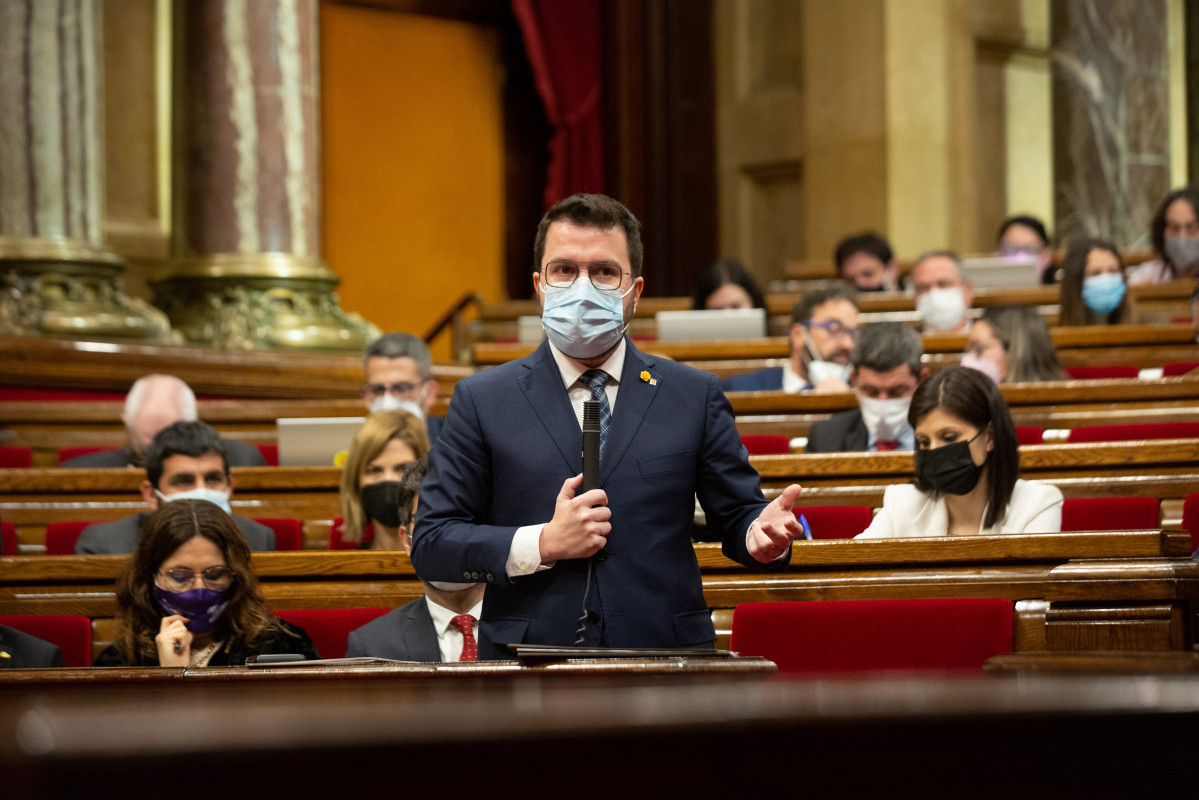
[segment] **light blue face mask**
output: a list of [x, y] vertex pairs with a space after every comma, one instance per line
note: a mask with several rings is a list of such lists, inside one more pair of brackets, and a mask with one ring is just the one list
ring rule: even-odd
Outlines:
[[627, 325], [624, 320], [623, 299], [633, 288], [623, 293], [600, 292], [589, 280], [580, 278], [567, 288], [559, 289], [543, 286], [545, 297], [542, 315], [542, 324], [551, 343], [563, 353], [577, 359], [590, 359], [602, 354], [616, 345], [624, 334]]
[[205, 488], [197, 488], [191, 490], [167, 495], [155, 489], [155, 493], [162, 502], [170, 502], [187, 499], [204, 500], [215, 504], [228, 514], [232, 514], [229, 499], [229, 493]]
[[1109, 314], [1119, 306], [1125, 294], [1126, 288], [1122, 277], [1115, 273], [1106, 273], [1085, 279], [1082, 289], [1082, 298], [1086, 306], [1095, 314], [1102, 316]]

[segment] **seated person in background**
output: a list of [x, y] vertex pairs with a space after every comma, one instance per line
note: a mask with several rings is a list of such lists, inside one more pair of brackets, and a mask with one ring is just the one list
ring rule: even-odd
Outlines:
[[299, 654], [307, 660], [320, 658], [306, 631], [272, 616], [250, 565], [250, 551], [229, 516], [212, 503], [196, 500], [184, 500], [165, 504], [148, 521], [142, 538], [117, 581], [116, 594], [119, 609], [115, 618], [114, 642], [94, 660], [94, 666], [225, 666], [245, 664], [247, 657], [268, 654]]
[[921, 321], [923, 332], [941, 332], [964, 333], [969, 330], [969, 321], [966, 313], [973, 301], [973, 285], [963, 277], [959, 256], [951, 251], [932, 251], [921, 255], [913, 265], [911, 276], [916, 298], [916, 311]]
[[1113, 244], [1102, 239], [1084, 239], [1069, 243], [1063, 263], [1060, 296], [1059, 326], [1124, 324], [1133, 322], [1133, 309], [1127, 292], [1121, 257]]
[[1199, 341], [1199, 284], [1197, 284], [1190, 298], [1190, 309], [1192, 321], [1196, 334], [1196, 340]]
[[709, 310], [765, 308], [765, 300], [754, 279], [738, 259], [729, 258], [716, 260], [702, 273], [697, 282], [693, 298], [692, 310]]
[[364, 356], [364, 370], [366, 382], [362, 390], [364, 404], [369, 413], [387, 410], [401, 409], [413, 414], [425, 422], [429, 441], [436, 440], [445, 418], [430, 415], [429, 412], [438, 396], [438, 385], [433, 376], [431, 354], [424, 341], [409, 333], [394, 332], [383, 335], [369, 346]]
[[898, 322], [879, 322], [863, 326], [851, 354], [851, 382], [859, 403], [859, 408], [839, 413], [829, 419], [814, 423], [809, 431], [805, 453], [860, 451], [912, 450], [914, 446], [914, 433], [907, 419], [909, 404], [918, 384], [929, 372], [922, 367], [922, 343], [920, 335], [908, 325]]
[[151, 514], [163, 505], [186, 499], [205, 500], [219, 508], [241, 532], [251, 550], [268, 551], [276, 549], [274, 531], [260, 523], [232, 514], [229, 503], [233, 486], [223, 441], [208, 424], [196, 421], [174, 423], [163, 430], [154, 438], [147, 455], [146, 478], [141, 485], [141, 494], [150, 510], [110, 523], [94, 523], [83, 530], [75, 546], [76, 554], [125, 554], [134, 552], [138, 545], [139, 535]]
[[[127, 394], [121, 419], [126, 429], [127, 445], [123, 448], [87, 454], [66, 460], [60, 466], [66, 468], [100, 468], [134, 466], [139, 467], [145, 464], [146, 452], [157, 433], [177, 421], [197, 421], [197, 406], [194, 392], [181, 380], [171, 375], [153, 374], [138, 379]], [[249, 444], [233, 440], [223, 440], [227, 459], [232, 466], [266, 466], [266, 460], [257, 448]]]
[[903, 288], [899, 267], [889, 243], [881, 236], [871, 231], [843, 238], [837, 245], [834, 255], [838, 276], [860, 292], [898, 291]]
[[59, 667], [64, 666], [64, 658], [59, 646], [5, 625], [0, 625], [0, 669], [17, 669]]
[[1061, 529], [1062, 494], [1055, 486], [1019, 479], [1017, 436], [1010, 412], [996, 384], [978, 371], [964, 367], [948, 367], [920, 384], [913, 397], [908, 417], [916, 436], [915, 484], [892, 485], [885, 490], [883, 507], [865, 531], [854, 538], [889, 538], [1057, 532]]
[[1188, 186], [1169, 193], [1159, 207], [1152, 220], [1150, 233], [1153, 246], [1159, 258], [1140, 264], [1128, 276], [1128, 284], [1133, 285], [1162, 283], [1181, 278], [1199, 278], [1199, 188]]
[[341, 481], [341, 498], [343, 513], [342, 540], [349, 542], [359, 542], [359, 549], [394, 550], [408, 549], [401, 530], [396, 500], [406, 467], [429, 452], [429, 439], [419, 418], [403, 410], [377, 411], [367, 418], [354, 436], [343, 469]]
[[794, 393], [802, 391], [837, 392], [849, 391], [849, 360], [858, 329], [857, 325], [858, 311], [855, 298], [848, 288], [837, 287], [810, 291], [794, 306], [789, 334], [790, 352], [789, 363], [783, 367], [771, 368], [729, 377], [722, 381], [723, 391], [782, 391]]
[[1028, 215], [1015, 215], [1007, 218], [1002, 222], [997, 235], [996, 255], [1007, 258], [1032, 258], [1038, 265], [1041, 284], [1052, 284], [1055, 280], [1055, 272], [1052, 268], [1053, 258], [1050, 237], [1044, 223], [1038, 218]]
[[[385, 614], [352, 632], [348, 638], [347, 657], [367, 656], [409, 661], [477, 661], [476, 643], [485, 587], [484, 583], [452, 583], [422, 580], [425, 595]], [[399, 530], [404, 551], [410, 551], [412, 525], [415, 515], [420, 487], [427, 470], [427, 459], [423, 457], [409, 465], [398, 493]]]
[[1067, 380], [1069, 376], [1059, 365], [1054, 344], [1047, 325], [1036, 309], [1028, 306], [992, 306], [985, 309], [972, 327], [961, 364], [982, 372], [997, 383], [1012, 383]]

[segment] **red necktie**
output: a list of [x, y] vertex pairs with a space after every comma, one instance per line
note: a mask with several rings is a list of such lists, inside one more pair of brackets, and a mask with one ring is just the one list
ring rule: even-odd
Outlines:
[[451, 622], [462, 634], [464, 642], [462, 652], [459, 659], [460, 662], [477, 662], [477, 644], [473, 634], [474, 617], [468, 614], [462, 614], [452, 618]]
[[897, 441], [888, 441], [878, 440], [876, 443], [876, 451], [889, 451], [897, 449], [900, 443]]

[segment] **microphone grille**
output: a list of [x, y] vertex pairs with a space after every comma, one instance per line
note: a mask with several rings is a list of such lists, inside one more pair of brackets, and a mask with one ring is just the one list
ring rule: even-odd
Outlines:
[[585, 400], [583, 406], [583, 428], [599, 429], [600, 424], [600, 402], [593, 400]]

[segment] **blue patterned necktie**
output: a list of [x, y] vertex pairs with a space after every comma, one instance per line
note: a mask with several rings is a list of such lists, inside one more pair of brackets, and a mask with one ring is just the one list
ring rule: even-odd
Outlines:
[[586, 371], [580, 378], [580, 382], [589, 387], [592, 393], [592, 400], [600, 402], [600, 453], [602, 457], [611, 422], [611, 411], [605, 388], [609, 375], [601, 370], [594, 369]]

